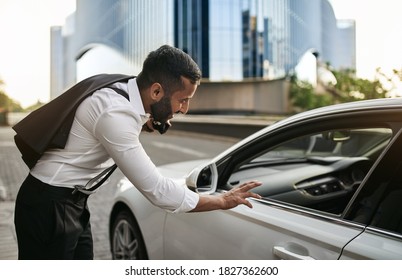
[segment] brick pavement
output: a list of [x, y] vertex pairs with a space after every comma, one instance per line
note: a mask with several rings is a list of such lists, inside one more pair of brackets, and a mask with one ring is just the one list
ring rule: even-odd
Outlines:
[[19, 153], [13, 142], [13, 135], [11, 128], [7, 127], [0, 127], [0, 187], [2, 191], [2, 195], [0, 199], [0, 259], [5, 260], [10, 260], [17, 259], [17, 245], [13, 221], [14, 215], [14, 203], [16, 194], [24, 176], [27, 174], [28, 169], [21, 160]]
[[[0, 260], [17, 260], [17, 245], [13, 221], [14, 215], [14, 204], [16, 195], [21, 184], [28, 172], [28, 169], [23, 162], [21, 158], [18, 150], [15, 146], [13, 140], [14, 133], [10, 127], [0, 127], [0, 193], [4, 193], [0, 198]], [[120, 179], [122, 175], [120, 171], [116, 170], [110, 178], [108, 183], [102, 186], [97, 193], [93, 195], [89, 198], [88, 203], [91, 213], [91, 220], [94, 242], [94, 258], [100, 260], [106, 260], [111, 259], [109, 242], [108, 225], [108, 218], [112, 203], [113, 193], [115, 188], [111, 187]]]
[[17, 259], [17, 246], [15, 233], [13, 221], [14, 213], [14, 201], [0, 201], [0, 260], [13, 260]]

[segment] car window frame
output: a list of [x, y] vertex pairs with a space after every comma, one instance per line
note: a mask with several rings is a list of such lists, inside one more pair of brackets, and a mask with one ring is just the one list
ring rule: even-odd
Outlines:
[[360, 220], [356, 218], [356, 213], [361, 207], [363, 201], [371, 194], [375, 195], [375, 191], [380, 191], [380, 189], [375, 189], [378, 184], [382, 185], [385, 191], [390, 187], [389, 184], [392, 183], [393, 178], [399, 176], [398, 170], [402, 170], [402, 156], [395, 151], [400, 151], [402, 147], [402, 128], [395, 135], [380, 157], [379, 157], [355, 194], [348, 206], [342, 218], [352, 222], [357, 222], [366, 225], [368, 231], [392, 237], [402, 238], [402, 232], [397, 233], [388, 229], [382, 228], [372, 225], [374, 219], [379, 210], [380, 205], [386, 198], [385, 193], [379, 193], [372, 210], [372, 212], [367, 219]]
[[[228, 183], [230, 175], [237, 165], [241, 165], [249, 156], [247, 151], [251, 146], [251, 149], [258, 150], [260, 145], [265, 145], [274, 146], [289, 139], [289, 135], [293, 137], [315, 133], [325, 130], [331, 129], [358, 128], [388, 128], [392, 130], [392, 134], [391, 139], [371, 167], [365, 178], [367, 178], [371, 170], [376, 164], [393, 140], [400, 129], [401, 125], [397, 117], [393, 116], [392, 112], [374, 111], [367, 110], [363, 112], [351, 112], [344, 114], [336, 113], [338, 114], [323, 115], [313, 118], [301, 120], [281, 126], [277, 126], [274, 130], [270, 130], [233, 151], [225, 157], [217, 161], [219, 175], [218, 184], [218, 191], [225, 191], [232, 187]], [[353, 202], [354, 195], [342, 213], [338, 215], [313, 209], [295, 204], [291, 204], [276, 200], [272, 200], [273, 204], [278, 205], [291, 209], [293, 211], [299, 211], [304, 214], [308, 213], [322, 216], [322, 215], [333, 218], [343, 218], [345, 213]], [[361, 189], [361, 185], [355, 194]], [[270, 202], [269, 198], [265, 201]]]

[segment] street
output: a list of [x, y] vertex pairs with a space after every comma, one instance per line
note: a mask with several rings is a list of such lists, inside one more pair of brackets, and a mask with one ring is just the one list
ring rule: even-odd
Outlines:
[[[17, 259], [17, 245], [13, 222], [15, 197], [22, 182], [26, 177], [28, 170], [21, 158], [20, 154], [13, 141], [14, 131], [9, 127], [0, 127], [0, 260], [13, 260]], [[213, 157], [218, 153], [224, 150], [235, 143], [235, 139], [219, 137], [213, 137], [197, 134], [189, 134], [172, 130], [165, 135], [153, 134], [144, 134], [140, 137], [145, 149], [156, 165], [165, 164], [180, 161]], [[106, 184], [101, 187], [97, 192], [89, 198], [88, 203], [91, 213], [91, 222], [94, 241], [94, 258], [98, 260], [111, 260], [109, 243], [108, 224], [108, 218], [112, 203], [114, 189], [113, 187], [123, 175], [118, 168]]]

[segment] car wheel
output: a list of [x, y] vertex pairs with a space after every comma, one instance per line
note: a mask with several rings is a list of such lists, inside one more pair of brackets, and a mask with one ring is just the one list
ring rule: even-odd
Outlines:
[[115, 260], [142, 260], [147, 259], [147, 255], [144, 242], [140, 231], [137, 223], [132, 215], [127, 211], [121, 211], [116, 217], [114, 221], [111, 233], [112, 233], [112, 239], [111, 246], [112, 258]]

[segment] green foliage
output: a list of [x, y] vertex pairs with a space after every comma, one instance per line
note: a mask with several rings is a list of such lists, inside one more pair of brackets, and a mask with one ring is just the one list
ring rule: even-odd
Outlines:
[[[317, 93], [314, 87], [308, 82], [298, 80], [297, 76], [292, 76], [290, 79], [290, 99], [295, 111], [301, 111], [338, 103], [350, 102], [365, 99], [384, 98], [388, 96], [389, 91], [380, 79], [380, 76], [384, 80], [385, 75], [378, 70], [378, 76], [372, 81], [366, 79], [356, 78], [354, 70], [346, 69], [348, 70], [335, 71], [331, 70], [337, 81], [336, 85], [322, 85], [324, 92]], [[399, 72], [395, 72], [394, 75], [399, 75], [399, 81], [402, 77], [402, 70]], [[387, 78], [388, 80], [392, 78]]]
[[[20, 112], [23, 111], [23, 110], [20, 104], [7, 96], [3, 89], [0, 88], [0, 111], [16, 112]], [[0, 80], [0, 86], [2, 86], [4, 84], [2, 80]]]
[[347, 69], [342, 71], [332, 71], [332, 72], [337, 80], [337, 84], [333, 87], [340, 93], [339, 102], [348, 102], [360, 100], [365, 99], [369, 99], [382, 98], [386, 97], [388, 92], [378, 78], [376, 78], [372, 81], [366, 79], [356, 78], [354, 70]]
[[393, 69], [392, 73], [387, 75], [383, 72], [382, 72], [381, 68], [378, 68], [376, 72], [377, 79], [387, 86], [389, 96], [400, 97], [402, 96], [402, 91], [401, 93], [402, 85], [402, 69]]
[[0, 91], [0, 109], [5, 110], [11, 112], [22, 112], [23, 110], [23, 109], [20, 104], [12, 99], [11, 99], [2, 91]]
[[314, 88], [309, 82], [297, 80], [297, 76], [292, 76], [290, 86], [290, 98], [295, 111], [302, 111], [324, 106], [332, 104], [334, 102], [332, 96], [328, 95], [316, 94]]

